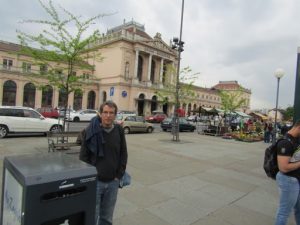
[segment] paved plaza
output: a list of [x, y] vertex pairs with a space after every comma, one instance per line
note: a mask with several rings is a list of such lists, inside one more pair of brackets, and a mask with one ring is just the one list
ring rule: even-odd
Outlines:
[[[272, 225], [277, 206], [278, 196], [276, 182], [266, 177], [262, 168], [264, 150], [268, 144], [262, 142], [254, 143], [247, 143], [223, 139], [219, 137], [205, 136], [194, 133], [180, 133], [181, 143], [172, 142], [170, 133], [159, 132], [151, 134], [127, 134], [127, 140], [129, 156], [128, 171], [132, 177], [132, 185], [120, 190], [114, 220], [114, 225]], [[47, 152], [47, 137], [13, 137], [0, 140], [1, 177], [2, 175], [2, 161], [5, 156], [28, 153], [38, 154]], [[295, 225], [294, 218], [290, 218], [289, 225]]]

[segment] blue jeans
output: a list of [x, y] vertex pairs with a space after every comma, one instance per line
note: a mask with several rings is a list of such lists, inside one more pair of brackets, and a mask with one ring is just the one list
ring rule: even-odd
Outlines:
[[96, 225], [112, 225], [113, 214], [117, 198], [118, 191], [119, 187], [119, 180], [115, 180], [108, 182], [103, 182], [98, 180], [97, 183], [96, 204], [96, 210], [95, 215]]
[[276, 181], [279, 189], [280, 195], [279, 206], [277, 212], [275, 225], [286, 225], [287, 223], [288, 218], [293, 209], [294, 209], [294, 213], [296, 222], [297, 225], [300, 225], [300, 185], [298, 179], [293, 177], [287, 176], [280, 172], [278, 172], [276, 176]]

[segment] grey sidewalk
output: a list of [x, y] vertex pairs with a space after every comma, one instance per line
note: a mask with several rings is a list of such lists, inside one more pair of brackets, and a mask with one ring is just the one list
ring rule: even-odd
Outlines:
[[[262, 166], [264, 150], [267, 145], [261, 142], [257, 143], [245, 143], [232, 140], [225, 140], [218, 137], [203, 136], [196, 133], [180, 133], [181, 143], [172, 143], [170, 133], [137, 134], [127, 135], [129, 154], [128, 170], [132, 177], [132, 185], [120, 190], [113, 225], [252, 225], [272, 225], [277, 205], [278, 195], [275, 182], [265, 176]], [[47, 141], [45, 137], [29, 137], [24, 138], [9, 138], [0, 140], [0, 149], [1, 169], [4, 156], [17, 154], [47, 152]], [[293, 218], [288, 225], [295, 225]]]

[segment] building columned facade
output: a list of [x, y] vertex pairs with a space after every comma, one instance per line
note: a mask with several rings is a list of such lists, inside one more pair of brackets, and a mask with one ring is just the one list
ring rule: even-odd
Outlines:
[[[69, 96], [68, 106], [75, 109], [98, 109], [101, 103], [107, 100], [112, 100], [117, 103], [120, 110], [127, 110], [136, 112], [139, 115], [148, 115], [155, 110], [164, 112], [169, 115], [173, 114], [175, 106], [173, 102], [162, 102], [157, 95], [157, 91], [163, 89], [165, 84], [175, 82], [176, 75], [167, 76], [167, 67], [170, 66], [177, 68], [178, 58], [178, 53], [162, 40], [160, 32], [152, 38], [145, 31], [144, 26], [132, 21], [109, 30], [95, 43], [90, 48], [85, 54], [89, 54], [88, 59], [89, 64], [94, 65], [94, 71], [77, 70], [76, 74], [87, 76], [87, 82], [82, 91], [77, 93], [71, 93]], [[31, 73], [44, 73], [48, 70], [42, 65], [36, 65], [30, 58], [19, 54], [20, 46], [16, 44], [4, 42], [0, 41], [0, 105], [11, 105], [28, 106], [34, 108], [44, 107], [48, 106], [55, 107], [61, 107], [66, 97], [64, 93], [57, 88], [46, 84], [48, 80], [37, 80], [33, 81], [29, 75]], [[196, 96], [186, 100], [179, 105], [188, 113], [195, 112], [200, 106], [207, 107], [221, 108], [221, 100], [216, 89], [193, 86]], [[99, 55], [100, 52], [102, 59], [101, 61], [96, 60], [92, 55]], [[39, 89], [37, 83], [44, 84], [47, 88]], [[91, 74], [93, 78], [89, 79]], [[250, 98], [251, 91], [248, 97]]]

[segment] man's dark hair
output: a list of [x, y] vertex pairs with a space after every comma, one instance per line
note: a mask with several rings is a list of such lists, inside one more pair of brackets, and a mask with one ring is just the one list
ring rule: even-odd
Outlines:
[[115, 110], [115, 114], [117, 114], [118, 110], [118, 108], [116, 104], [112, 101], [105, 101], [105, 102], [101, 104], [100, 109], [99, 110], [101, 114], [103, 111], [104, 106], [109, 106], [110, 108], [114, 108]]

